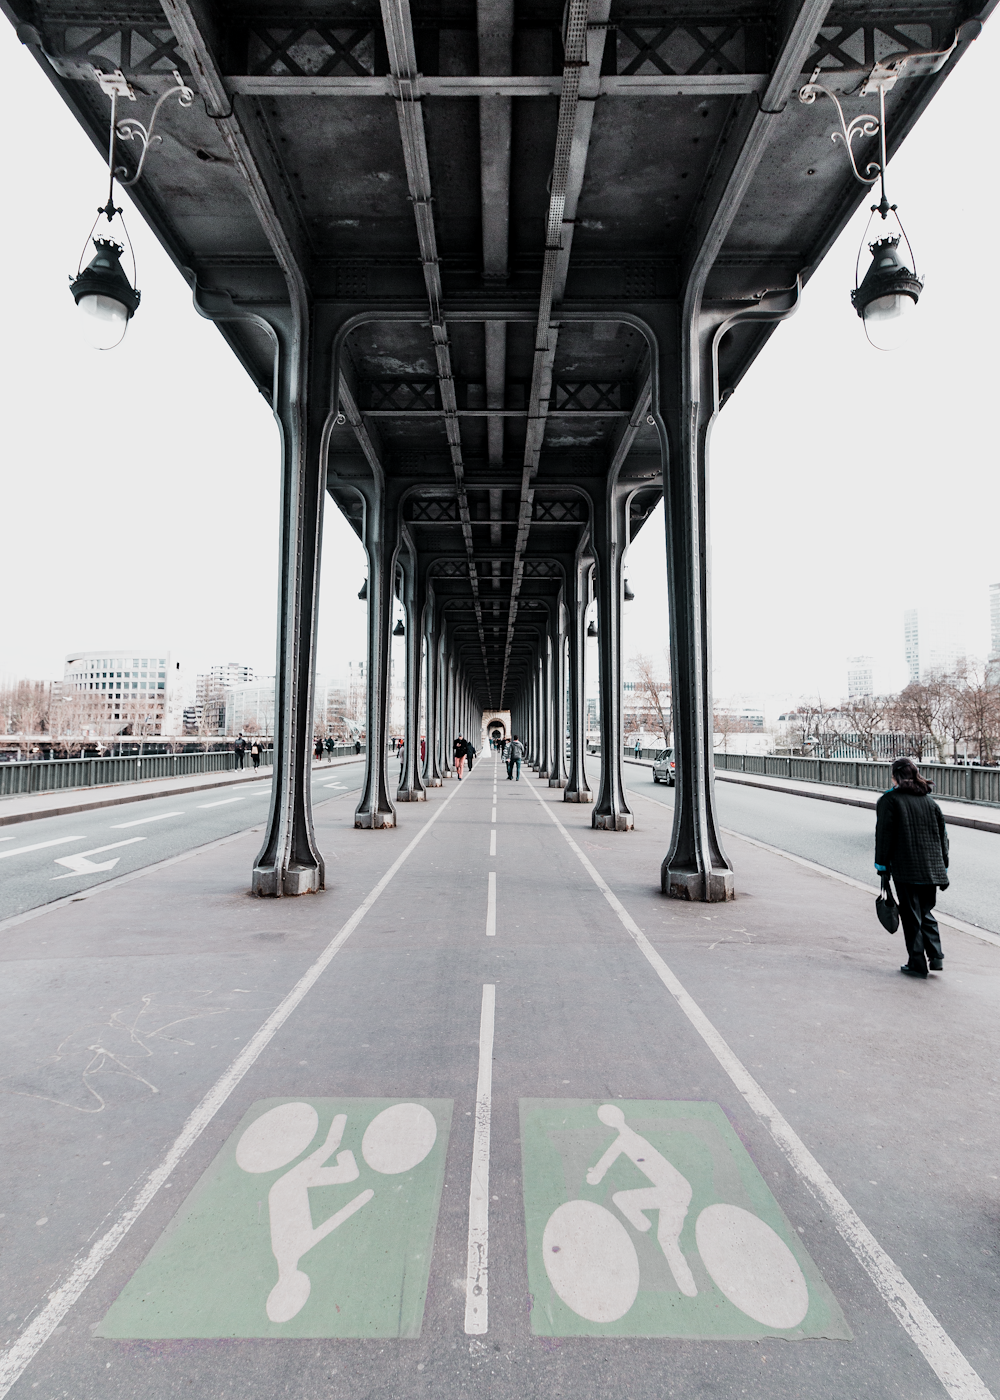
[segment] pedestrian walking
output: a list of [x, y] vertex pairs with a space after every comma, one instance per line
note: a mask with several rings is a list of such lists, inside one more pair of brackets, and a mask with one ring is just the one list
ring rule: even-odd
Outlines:
[[318, 760], [322, 760], [324, 752], [324, 748], [322, 736], [317, 736], [315, 741], [314, 752], [314, 757]]
[[466, 741], [463, 736], [459, 736], [454, 740], [453, 751], [453, 756], [458, 780], [462, 780], [464, 767], [467, 755], [467, 746]]
[[420, 759], [422, 765], [426, 758], [426, 736], [421, 734], [420, 743]]
[[361, 751], [361, 744], [359, 739], [356, 739], [354, 744], [355, 754], [359, 755]]
[[[521, 763], [524, 756], [524, 748], [516, 733], [511, 739], [507, 754], [507, 768], [508, 780], [520, 781]], [[513, 776], [516, 767], [516, 779]]]
[[909, 961], [899, 969], [905, 975], [926, 979], [929, 971], [943, 971], [943, 956], [939, 928], [933, 913], [937, 891], [948, 889], [949, 843], [944, 816], [930, 793], [932, 784], [921, 776], [916, 764], [909, 758], [895, 759], [891, 769], [893, 786], [879, 798], [876, 809], [875, 869], [894, 882]]
[[241, 732], [234, 746], [235, 760], [236, 768], [242, 770], [244, 767], [244, 757], [246, 749], [246, 743]]
[[254, 739], [250, 746], [250, 754], [253, 768], [255, 771], [259, 769], [261, 757], [261, 746], [259, 740]]
[[469, 772], [471, 773], [473, 766], [473, 762], [476, 755], [477, 751], [469, 740], [466, 740], [466, 755], [468, 762]]
[[332, 760], [335, 743], [333, 737], [328, 735], [325, 741], [325, 748], [328, 760]]

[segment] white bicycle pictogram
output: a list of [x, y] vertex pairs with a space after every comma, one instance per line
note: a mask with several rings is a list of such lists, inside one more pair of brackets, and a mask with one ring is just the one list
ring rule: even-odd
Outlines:
[[[738, 1206], [717, 1202], [702, 1209], [695, 1224], [695, 1238], [700, 1259], [712, 1281], [733, 1304], [753, 1320], [783, 1331], [799, 1326], [809, 1308], [808, 1284], [794, 1255], [778, 1234], [756, 1214]], [[581, 1199], [566, 1201], [552, 1213], [543, 1231], [542, 1245], [545, 1268], [554, 1291], [569, 1308], [590, 1322], [607, 1323], [623, 1318], [636, 1301], [640, 1285], [640, 1260], [630, 1233], [613, 1212], [597, 1202]], [[623, 1109], [608, 1103], [596, 1110], [600, 1121], [618, 1134], [585, 1177], [588, 1186], [598, 1186], [617, 1159], [624, 1155], [650, 1181], [650, 1186], [614, 1192], [611, 1202], [633, 1229], [645, 1234], [653, 1227], [648, 1212], [658, 1211], [656, 1239], [679, 1291], [688, 1298], [698, 1297], [697, 1282], [679, 1243], [693, 1195], [691, 1183], [648, 1140], [628, 1126]]]

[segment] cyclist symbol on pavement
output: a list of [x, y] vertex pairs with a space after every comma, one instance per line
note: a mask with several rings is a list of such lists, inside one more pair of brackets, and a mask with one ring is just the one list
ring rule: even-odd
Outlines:
[[643, 1233], [651, 1229], [651, 1221], [644, 1212], [658, 1210], [657, 1239], [680, 1291], [693, 1298], [698, 1292], [691, 1270], [680, 1249], [679, 1240], [693, 1192], [689, 1181], [643, 1137], [627, 1126], [623, 1111], [612, 1103], [598, 1108], [598, 1116], [605, 1125], [616, 1128], [620, 1134], [586, 1175], [587, 1184], [597, 1186], [620, 1155], [625, 1155], [654, 1184], [650, 1187], [619, 1191], [612, 1196], [613, 1203], [634, 1228]]
[[[347, 1114], [335, 1114], [324, 1143], [273, 1183], [268, 1193], [271, 1245], [279, 1276], [267, 1299], [266, 1310], [270, 1322], [287, 1323], [303, 1309], [311, 1292], [311, 1278], [298, 1266], [304, 1256], [374, 1198], [375, 1189], [362, 1189], [319, 1226], [313, 1226], [309, 1197], [309, 1188], [348, 1184], [358, 1180], [361, 1173], [352, 1150], [338, 1151], [347, 1122]], [[404, 1103], [385, 1109], [369, 1123], [361, 1143], [364, 1163], [382, 1176], [408, 1171], [425, 1159], [433, 1147], [437, 1133], [435, 1118], [422, 1104]], [[319, 1122], [318, 1113], [309, 1103], [284, 1103], [262, 1115], [244, 1131], [236, 1147], [236, 1164], [248, 1173], [269, 1173], [292, 1162], [313, 1142]], [[326, 1165], [336, 1153], [336, 1165]]]

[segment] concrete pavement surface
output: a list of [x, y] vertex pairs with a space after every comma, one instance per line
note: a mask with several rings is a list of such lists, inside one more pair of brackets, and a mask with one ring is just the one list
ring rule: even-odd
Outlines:
[[[158, 797], [147, 794], [145, 800], [21, 823], [0, 835], [0, 920], [59, 899], [83, 894], [98, 885], [249, 828], [259, 831], [268, 812], [271, 784], [266, 778], [197, 791], [168, 792]], [[313, 769], [314, 803], [359, 791], [364, 759]]]
[[[874, 866], [875, 811], [814, 800], [808, 797], [734, 783], [716, 782], [718, 816], [725, 828], [750, 836], [874, 886], [879, 882]], [[1000, 835], [949, 824], [951, 888], [938, 894], [939, 911], [1000, 934]], [[673, 788], [654, 783], [649, 770], [629, 763], [625, 770], [628, 789], [673, 808]], [[588, 768], [589, 779], [595, 791], [600, 772]], [[734, 862], [742, 858], [741, 851], [727, 850]]]
[[997, 950], [957, 932], [948, 935], [946, 972], [917, 984], [898, 975], [902, 942], [879, 929], [866, 894], [744, 842], [737, 856], [737, 902], [713, 907], [663, 900], [657, 882], [671, 814], [641, 802], [634, 833], [593, 832], [589, 813], [529, 776], [512, 785], [485, 755], [468, 778], [401, 807], [395, 831], [354, 831], [350, 802], [326, 802], [315, 813], [329, 889], [301, 900], [253, 901], [245, 892], [255, 833], [0, 930], [4, 966], [3, 1343], [0, 1392], [25, 1400], [200, 1396], [400, 1397], [486, 1395], [501, 1400], [698, 1397], [984, 1400], [999, 1393], [996, 1115], [1000, 972]]

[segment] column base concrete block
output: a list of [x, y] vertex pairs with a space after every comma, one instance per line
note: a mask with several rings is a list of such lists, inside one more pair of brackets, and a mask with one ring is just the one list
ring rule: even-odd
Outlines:
[[281, 873], [277, 868], [255, 868], [252, 875], [251, 893], [256, 897], [265, 897], [274, 898], [284, 896], [292, 897], [317, 892], [325, 887], [323, 867], [293, 867]]
[[413, 802], [426, 801], [426, 792], [424, 788], [419, 789], [401, 789], [397, 790], [395, 800], [398, 802]]
[[634, 829], [634, 816], [630, 813], [595, 813], [592, 820], [592, 824], [595, 829], [610, 830], [626, 832]]
[[551, 788], [565, 788], [567, 781], [565, 778], [551, 777], [548, 780], [548, 786]]
[[574, 790], [567, 788], [564, 791], [563, 797], [565, 802], [584, 803], [592, 803], [594, 799], [592, 791], [588, 790]]
[[438, 788], [443, 786], [441, 777], [436, 777], [434, 778], [428, 778], [424, 779], [425, 788]]
[[355, 814], [354, 825], [356, 829], [387, 829], [396, 827], [396, 812], [364, 812]]
[[684, 869], [670, 869], [665, 864], [661, 868], [661, 891], [669, 897], [695, 902], [727, 902], [735, 899], [734, 878], [732, 870], [715, 868], [706, 874]]

